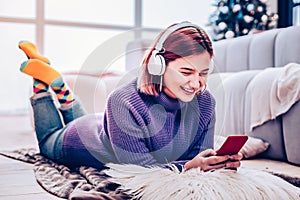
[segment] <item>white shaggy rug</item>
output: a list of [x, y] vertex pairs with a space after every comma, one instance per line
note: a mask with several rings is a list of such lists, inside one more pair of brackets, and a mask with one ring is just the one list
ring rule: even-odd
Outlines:
[[240, 168], [236, 171], [223, 169], [207, 172], [200, 171], [199, 169], [194, 169], [181, 173], [177, 169], [172, 170], [157, 167], [153, 168], [147, 168], [134, 165], [126, 165], [108, 164], [109, 169], [104, 172], [112, 177], [110, 181], [120, 184], [122, 189], [128, 194], [133, 196], [134, 199], [149, 199], [156, 200], [160, 199], [164, 200], [175, 199], [183, 200], [190, 199], [221, 200], [245, 200], [247, 199], [264, 200], [268, 199], [273, 200], [300, 200], [300, 188], [296, 187], [280, 178], [266, 172], [250, 169]]

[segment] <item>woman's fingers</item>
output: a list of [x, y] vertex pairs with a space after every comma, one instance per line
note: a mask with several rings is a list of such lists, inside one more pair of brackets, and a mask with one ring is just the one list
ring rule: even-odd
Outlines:
[[228, 162], [226, 162], [224, 167], [227, 168], [233, 169], [231, 168], [235, 169], [239, 167], [240, 167], [241, 164], [240, 161], [232, 161], [234, 162], [230, 161]]
[[236, 160], [234, 161], [242, 160], [243, 156], [241, 153], [237, 153], [239, 154], [232, 155], [230, 156], [230, 160]]
[[201, 169], [204, 171], [210, 170], [213, 169], [218, 169], [224, 167], [225, 167], [225, 163], [229, 158], [229, 156], [227, 155], [225, 156], [217, 156], [203, 157], [199, 156]]
[[208, 158], [205, 159], [206, 164], [205, 162], [205, 164], [210, 165], [216, 165], [222, 163], [223, 163], [228, 160], [229, 160], [229, 156], [227, 155], [223, 156], [212, 156]]
[[199, 157], [207, 157], [216, 155], [216, 152], [212, 149], [207, 149], [203, 151], [198, 154]]
[[219, 163], [221, 164], [209, 165], [203, 166], [205, 167], [201, 170], [205, 171], [214, 170], [218, 169], [225, 168], [225, 163]]
[[207, 171], [211, 170], [224, 168], [227, 169], [234, 169], [236, 170], [241, 165], [240, 161], [224, 161], [226, 162], [217, 163], [219, 164], [207, 165], [203, 165], [202, 169], [203, 171]]

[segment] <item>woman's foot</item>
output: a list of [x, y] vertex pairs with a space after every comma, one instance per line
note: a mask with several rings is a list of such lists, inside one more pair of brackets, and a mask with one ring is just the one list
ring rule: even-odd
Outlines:
[[19, 46], [20, 49], [23, 50], [23, 51], [29, 59], [37, 59], [49, 64], [50, 64], [50, 60], [45, 57], [41, 55], [40, 54], [38, 51], [37, 46], [32, 43], [28, 41], [20, 41], [18, 46]]
[[60, 73], [54, 69], [48, 64], [38, 59], [29, 59], [21, 64], [20, 71], [26, 74], [31, 76], [35, 79], [36, 79], [40, 80], [48, 85], [53, 86], [61, 86], [63, 83], [62, 77]]
[[63, 107], [68, 105], [74, 101], [74, 98], [72, 93], [69, 89], [67, 85], [64, 81], [60, 73], [46, 63], [38, 59], [30, 59], [24, 62], [23, 62], [20, 68], [20, 72], [21, 71], [24, 73], [33, 77], [35, 81], [34, 82], [33, 89], [34, 87], [34, 92], [37, 93], [43, 92], [48, 90], [48, 86], [50, 86], [55, 93], [59, 102]]

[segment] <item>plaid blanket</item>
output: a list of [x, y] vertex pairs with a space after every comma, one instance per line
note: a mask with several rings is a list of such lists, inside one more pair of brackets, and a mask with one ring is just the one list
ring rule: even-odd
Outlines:
[[63, 165], [60, 165], [50, 160], [39, 154], [37, 150], [32, 148], [28, 149], [23, 149], [12, 151], [0, 152], [0, 154], [10, 158], [16, 159], [25, 162], [33, 164], [33, 168], [36, 178], [37, 182], [48, 192], [59, 197], [74, 200], [84, 200], [103, 199], [107, 200], [124, 199], [130, 199], [130, 197], [118, 189], [120, 185], [106, 180], [110, 177], [95, 168], [83, 166], [75, 169], [71, 169]]

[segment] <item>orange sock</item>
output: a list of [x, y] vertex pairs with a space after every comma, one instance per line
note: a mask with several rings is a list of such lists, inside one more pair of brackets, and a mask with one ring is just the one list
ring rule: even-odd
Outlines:
[[46, 63], [50, 64], [50, 60], [45, 57], [41, 55], [40, 54], [38, 51], [37, 47], [32, 43], [28, 41], [20, 41], [19, 44], [19, 48], [24, 51], [24, 52], [29, 59], [38, 59]]
[[[48, 85], [51, 86], [52, 90], [55, 92], [59, 102], [62, 106], [66, 106], [70, 104], [74, 101], [74, 98], [72, 93], [63, 79], [60, 73], [51, 67], [51, 66], [44, 62], [40, 60], [36, 59], [30, 59], [24, 62], [23, 62], [21, 66], [20, 71], [33, 77], [35, 81], [34, 84], [34, 91], [35, 93], [44, 92], [41, 90], [48, 90]], [[47, 86], [47, 88], [44, 88], [43, 85]]]
[[63, 84], [63, 80], [61, 74], [46, 63], [40, 60], [36, 59], [29, 59], [21, 64], [20, 71], [33, 77], [34, 78], [42, 81], [48, 85], [49, 85], [52, 87], [59, 86]]

